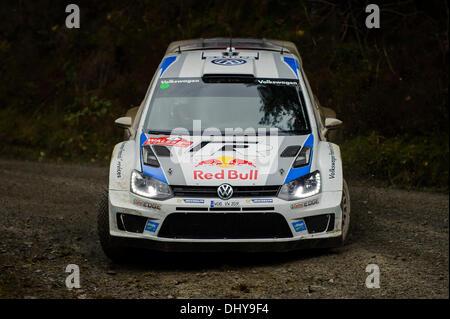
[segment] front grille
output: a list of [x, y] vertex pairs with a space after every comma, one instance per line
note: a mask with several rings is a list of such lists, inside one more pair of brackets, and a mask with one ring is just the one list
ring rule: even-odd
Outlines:
[[292, 237], [292, 233], [284, 217], [277, 213], [270, 213], [173, 213], [167, 216], [162, 225], [158, 235], [159, 237], [172, 238], [201, 239], [251, 239], [274, 238], [288, 238]]
[[231, 212], [232, 211], [239, 211], [242, 209], [239, 207], [213, 207], [208, 209], [211, 211], [227, 211]]
[[320, 233], [326, 231], [330, 231], [334, 230], [335, 216], [334, 214], [325, 214], [321, 215], [305, 217], [304, 220], [309, 234], [310, 233]]
[[185, 206], [187, 207], [176, 207], [176, 210], [179, 211], [207, 211], [210, 209], [207, 207], [191, 207]]
[[[276, 197], [280, 186], [276, 185], [272, 186], [233, 186], [233, 197]], [[217, 186], [172, 186], [175, 197], [218, 197], [217, 192]]]
[[117, 216], [117, 224], [119, 229], [122, 230], [135, 233], [142, 233], [145, 227], [147, 220], [147, 218], [142, 216], [133, 215], [129, 214], [119, 213], [115, 216]]
[[274, 207], [244, 207], [243, 206], [242, 211], [269, 211], [269, 210], [273, 211], [274, 209]]

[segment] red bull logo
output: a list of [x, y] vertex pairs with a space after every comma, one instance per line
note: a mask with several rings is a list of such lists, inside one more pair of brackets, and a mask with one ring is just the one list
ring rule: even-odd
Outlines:
[[236, 166], [245, 166], [256, 167], [253, 162], [233, 157], [226, 156], [222, 156], [217, 158], [205, 160], [198, 163], [197, 163], [196, 167], [205, 165], [212, 166], [216, 166], [222, 168], [230, 168]]

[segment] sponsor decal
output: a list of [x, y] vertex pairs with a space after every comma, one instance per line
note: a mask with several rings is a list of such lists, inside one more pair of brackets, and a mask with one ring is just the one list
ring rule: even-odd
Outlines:
[[295, 222], [292, 223], [292, 224], [294, 228], [295, 231], [298, 232], [307, 230], [306, 226], [303, 220]]
[[222, 59], [217, 59], [210, 61], [214, 64], [224, 66], [232, 66], [245, 64], [247, 61], [243, 59], [239, 59], [233, 58], [232, 59], [226, 58], [220, 58]]
[[301, 207], [303, 207], [303, 203], [294, 203], [296, 204], [291, 204], [291, 209], [303, 208]]
[[291, 204], [291, 209], [296, 209], [304, 207], [306, 207], [318, 204], [319, 202], [319, 200], [318, 199], [314, 199], [309, 201], [296, 203]]
[[122, 162], [120, 159], [118, 162], [117, 160], [116, 172], [117, 178], [121, 178], [122, 176], [122, 168], [121, 164]]
[[160, 224], [149, 220], [148, 219], [145, 229], [145, 231], [154, 232], [156, 232], [157, 229], [159, 225]]
[[168, 146], [181, 147], [185, 148], [190, 146], [193, 142], [191, 141], [186, 140], [181, 137], [160, 137], [156, 138], [149, 138], [144, 142], [143, 146], [150, 145], [159, 145]]
[[164, 84], [187, 84], [194, 83], [198, 83], [201, 81], [198, 79], [189, 79], [175, 80], [171, 79], [169, 80], [161, 80], [161, 83]]
[[148, 208], [160, 210], [161, 209], [161, 205], [157, 203], [144, 201], [139, 200], [135, 199], [133, 201], [135, 205]]
[[253, 162], [233, 157], [226, 156], [222, 156], [220, 157], [211, 159], [203, 160], [196, 164], [196, 167], [208, 165], [209, 166], [216, 166], [222, 168], [228, 168], [236, 166], [246, 166], [256, 167]]
[[166, 83], [164, 83], [160, 85], [160, 89], [163, 89], [164, 90], [170, 87], [170, 84]]
[[299, 83], [295, 81], [277, 80], [264, 79], [260, 79], [256, 81], [258, 82], [257, 83], [262, 84], [266, 84], [283, 85], [296, 85]]
[[215, 158], [209, 159], [198, 162], [195, 167], [213, 167], [226, 168], [226, 171], [222, 169], [221, 171], [216, 173], [206, 172], [202, 170], [194, 170], [193, 172], [195, 180], [210, 180], [214, 179], [221, 180], [227, 179], [232, 180], [256, 180], [258, 176], [258, 170], [251, 169], [245, 172], [239, 172], [236, 170], [228, 170], [229, 168], [238, 167], [245, 167], [249, 168], [256, 167], [253, 162], [234, 157], [226, 156], [223, 156]]
[[117, 157], [116, 174], [117, 178], [121, 178], [122, 176], [122, 164], [123, 156], [122, 158], [124, 147], [125, 147], [125, 143], [122, 143], [122, 144], [119, 149]]
[[273, 199], [247, 199], [246, 202], [250, 204], [251, 203], [273, 203]]
[[120, 146], [117, 158], [118, 160], [122, 160], [123, 151], [125, 146], [125, 143], [121, 143], [123, 144]]
[[218, 207], [239, 207], [239, 201], [215, 201], [211, 200], [210, 202], [210, 206], [211, 208]]
[[216, 173], [209, 173], [199, 170], [193, 170], [194, 180], [211, 180], [213, 179], [222, 180], [226, 179], [231, 180], [257, 180], [258, 176], [258, 170], [251, 170], [245, 173], [239, 172], [235, 170], [229, 170], [225, 172], [225, 170], [221, 170], [220, 172]]
[[331, 143], [329, 143], [330, 154], [329, 152], [329, 154], [331, 158], [331, 166], [329, 170], [329, 179], [334, 179], [335, 177], [335, 167], [336, 159], [334, 150]]
[[305, 201], [303, 206], [306, 207], [315, 205], [319, 204], [319, 199], [314, 199], [306, 202]]
[[190, 204], [204, 204], [205, 201], [202, 199], [179, 199], [178, 198], [177, 203], [182, 203], [182, 202]]

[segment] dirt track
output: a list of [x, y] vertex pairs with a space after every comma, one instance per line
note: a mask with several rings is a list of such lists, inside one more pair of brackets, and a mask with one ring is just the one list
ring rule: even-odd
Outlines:
[[[445, 194], [418, 192], [379, 188], [360, 182], [349, 180], [352, 199], [352, 232], [349, 244], [342, 248], [325, 251], [300, 251], [295, 253], [250, 255], [240, 254], [203, 255], [142, 253], [142, 260], [121, 266], [111, 264], [102, 252], [96, 235], [96, 207], [101, 192], [107, 185], [108, 168], [73, 165], [45, 164], [0, 160], [0, 298], [393, 298], [449, 298], [448, 263], [448, 231], [449, 197]], [[67, 264], [76, 264], [80, 266], [81, 289], [68, 290], [65, 286]], [[368, 264], [376, 264], [380, 267], [381, 278], [379, 290], [365, 288], [366, 273], [365, 269]]]

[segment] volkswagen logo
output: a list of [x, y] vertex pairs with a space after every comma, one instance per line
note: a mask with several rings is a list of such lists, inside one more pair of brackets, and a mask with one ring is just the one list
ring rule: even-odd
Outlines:
[[233, 189], [231, 185], [229, 184], [221, 184], [217, 189], [217, 193], [220, 199], [227, 200], [231, 198], [233, 194]]
[[224, 58], [220, 59], [216, 59], [211, 61], [212, 63], [223, 66], [232, 66], [245, 64], [248, 61], [241, 59], [233, 59]]

